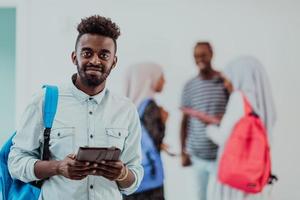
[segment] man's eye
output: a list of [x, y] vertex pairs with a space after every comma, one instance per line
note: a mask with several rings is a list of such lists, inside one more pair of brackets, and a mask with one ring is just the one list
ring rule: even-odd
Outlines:
[[85, 58], [87, 58], [92, 56], [92, 53], [87, 51], [84, 51], [80, 54]]
[[108, 59], [110, 55], [107, 53], [102, 53], [101, 55], [100, 53], [100, 58], [104, 59]]

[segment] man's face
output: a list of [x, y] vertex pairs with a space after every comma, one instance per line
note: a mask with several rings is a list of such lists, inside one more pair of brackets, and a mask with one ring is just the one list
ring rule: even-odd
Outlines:
[[199, 45], [195, 47], [194, 53], [194, 57], [196, 65], [198, 66], [202, 73], [206, 71], [210, 68], [211, 68], [211, 65], [212, 53], [210, 49], [207, 45]]
[[83, 84], [89, 87], [94, 87], [98, 86], [104, 82], [109, 75], [111, 70], [115, 67], [117, 61], [117, 57], [115, 55], [115, 48], [114, 42], [111, 38], [95, 34], [83, 34], [79, 40], [77, 45], [77, 49], [72, 54], [72, 61], [77, 67], [79, 78]]

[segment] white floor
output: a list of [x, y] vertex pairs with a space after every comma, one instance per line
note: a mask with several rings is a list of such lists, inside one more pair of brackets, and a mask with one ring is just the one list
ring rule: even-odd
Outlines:
[[178, 157], [171, 157], [163, 153], [163, 158], [165, 170], [165, 195], [167, 200], [196, 200], [196, 196], [195, 195], [196, 193], [195, 188], [196, 186], [193, 181], [194, 181], [193, 176], [192, 169], [191, 167], [187, 167], [183, 168], [180, 164], [180, 158]]

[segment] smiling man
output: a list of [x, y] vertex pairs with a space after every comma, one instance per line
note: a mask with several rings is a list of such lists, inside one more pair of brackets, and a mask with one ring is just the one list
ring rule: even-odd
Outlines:
[[[224, 85], [220, 73], [213, 69], [211, 62], [213, 55], [213, 51], [209, 42], [199, 42], [195, 45], [194, 52], [195, 65], [197, 65], [199, 73], [193, 78], [186, 83], [182, 95], [181, 107], [186, 108], [194, 112], [198, 112], [200, 111], [211, 116], [217, 116], [221, 117], [225, 111], [225, 107], [227, 103], [228, 94], [224, 87]], [[196, 180], [197, 180], [198, 200], [206, 200], [206, 190], [209, 176], [213, 171], [218, 147], [206, 136], [206, 130], [207, 122], [192, 116], [184, 113], [183, 115], [181, 127], [181, 151], [182, 165], [187, 166], [193, 164]]]
[[[50, 147], [51, 157], [49, 161], [40, 160], [39, 150], [43, 142], [42, 106], [44, 97], [43, 93], [36, 95], [26, 109], [14, 140], [14, 144], [11, 149], [8, 162], [11, 176], [25, 182], [29, 182], [41, 179], [45, 180], [42, 187], [40, 198], [44, 200], [62, 199], [81, 200], [94, 199], [115, 200], [122, 199], [122, 194], [131, 194], [137, 189], [144, 173], [141, 164], [141, 131], [138, 114], [135, 107], [128, 99], [112, 94], [106, 86], [106, 80], [117, 62], [117, 45], [116, 41], [120, 34], [119, 27], [108, 18], [96, 15], [83, 19], [77, 28], [79, 33], [76, 42], [75, 49], [71, 56], [73, 62], [77, 68], [77, 73], [73, 75], [68, 87], [59, 87], [59, 100], [57, 110], [50, 137]], [[118, 147], [121, 151], [120, 159], [116, 161], [108, 161], [100, 163], [91, 163], [76, 161], [76, 153], [79, 147], [113, 147]]]

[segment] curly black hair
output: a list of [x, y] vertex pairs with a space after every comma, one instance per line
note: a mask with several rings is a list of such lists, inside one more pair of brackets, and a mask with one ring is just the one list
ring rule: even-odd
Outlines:
[[106, 18], [102, 16], [98, 15], [95, 15], [81, 19], [81, 22], [78, 24], [77, 29], [79, 34], [78, 35], [76, 40], [75, 49], [76, 51], [78, 42], [82, 35], [89, 33], [90, 34], [96, 34], [104, 36], [111, 38], [114, 42], [115, 46], [115, 53], [117, 49], [116, 39], [117, 40], [120, 35], [120, 29], [118, 25], [116, 23], [112, 22], [110, 18]]

